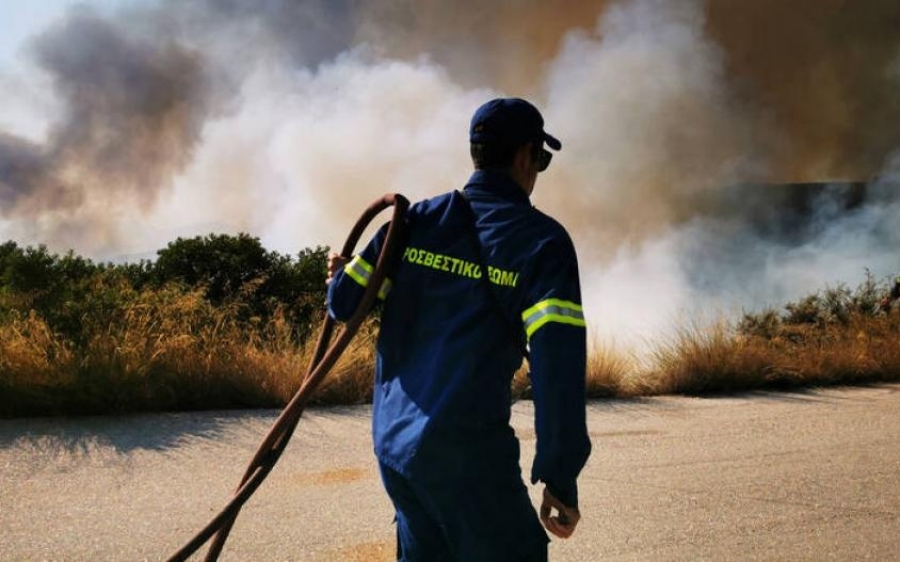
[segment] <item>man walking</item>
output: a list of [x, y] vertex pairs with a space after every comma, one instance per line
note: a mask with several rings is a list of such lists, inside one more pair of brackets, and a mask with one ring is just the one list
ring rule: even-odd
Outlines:
[[[407, 213], [408, 236], [399, 266], [379, 292], [385, 301], [378, 341], [372, 434], [384, 485], [396, 509], [400, 559], [405, 561], [532, 562], [547, 561], [547, 531], [561, 538], [571, 537], [580, 518], [576, 480], [591, 451], [585, 420], [586, 340], [576, 257], [570, 237], [559, 223], [533, 208], [529, 201], [538, 173], [548, 168], [552, 155], [544, 146], [560, 151], [561, 143], [543, 130], [543, 118], [535, 107], [522, 99], [494, 99], [477, 109], [470, 126], [470, 147], [475, 170], [465, 188], [414, 204]], [[520, 475], [518, 441], [510, 425], [510, 379], [528, 353], [535, 411], [536, 451], [530, 481], [545, 483], [539, 518]], [[347, 263], [334, 253], [329, 261], [329, 312], [338, 320], [349, 318], [360, 299], [387, 232], [382, 227], [366, 248]]]

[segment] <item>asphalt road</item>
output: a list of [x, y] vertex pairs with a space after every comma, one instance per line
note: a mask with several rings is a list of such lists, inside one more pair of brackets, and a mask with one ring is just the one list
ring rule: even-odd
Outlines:
[[[866, 388], [817, 390], [800, 393], [764, 393], [705, 399], [676, 397], [590, 403], [588, 419], [595, 450], [581, 478], [582, 522], [573, 539], [551, 543], [551, 561], [648, 560], [900, 560], [900, 384]], [[0, 560], [164, 560], [224, 503], [277, 411], [248, 411], [67, 419], [0, 420]], [[393, 547], [392, 511], [380, 488], [370, 444], [368, 407], [308, 411], [279, 465], [241, 513], [221, 560], [390, 561]], [[514, 407], [514, 425], [523, 443], [523, 466], [530, 464], [534, 444], [531, 403], [521, 402]]]

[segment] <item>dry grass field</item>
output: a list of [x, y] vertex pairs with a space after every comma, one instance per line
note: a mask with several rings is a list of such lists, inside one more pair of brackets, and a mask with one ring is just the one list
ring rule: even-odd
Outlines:
[[[241, 322], [228, 306], [212, 306], [198, 291], [164, 290], [137, 291], [127, 304], [101, 324], [84, 317], [79, 343], [55, 333], [36, 313], [8, 315], [0, 327], [0, 411], [5, 416], [282, 406], [297, 388], [310, 360], [314, 339], [297, 344], [290, 324], [277, 314], [266, 322]], [[845, 384], [900, 380], [900, 314], [866, 314], [852, 310], [839, 321], [791, 323], [789, 318], [764, 331], [730, 324], [685, 328], [643, 356], [615, 351], [595, 342], [591, 347], [587, 376], [588, 395], [592, 397], [612, 397], [729, 392], [766, 387]], [[377, 322], [368, 322], [315, 396], [317, 404], [358, 404], [370, 400]], [[514, 394], [528, 396], [527, 364], [523, 366], [513, 382]]]

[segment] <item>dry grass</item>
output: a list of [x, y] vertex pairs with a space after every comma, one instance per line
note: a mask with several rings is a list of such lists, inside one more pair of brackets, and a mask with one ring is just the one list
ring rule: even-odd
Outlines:
[[[33, 312], [26, 316], [11, 312], [0, 324], [0, 416], [133, 412], [149, 410], [212, 409], [242, 407], [277, 407], [285, 404], [299, 387], [309, 366], [316, 341], [311, 338], [299, 346], [292, 325], [279, 313], [267, 322], [239, 320], [241, 310], [227, 306], [212, 306], [200, 292], [168, 288], [129, 293], [115, 311], [100, 318], [82, 318], [81, 342], [72, 341], [52, 332], [47, 322]], [[364, 325], [349, 348], [315, 394], [313, 404], [353, 404], [371, 401], [374, 369], [374, 341], [377, 329], [374, 321]]]
[[640, 379], [637, 375], [640, 371], [638, 358], [631, 353], [614, 347], [602, 344], [595, 340], [591, 346], [587, 361], [586, 388], [587, 395], [592, 398], [611, 397], [625, 397], [639, 394]]
[[[238, 320], [240, 310], [210, 304], [201, 293], [172, 288], [130, 293], [101, 318], [83, 317], [80, 342], [70, 341], [52, 331], [38, 314], [9, 313], [0, 322], [0, 416], [247, 407], [276, 407], [285, 404], [299, 386], [311, 358], [314, 340], [298, 345], [291, 324], [278, 314], [268, 321]], [[586, 384], [589, 397], [624, 397], [678, 393], [696, 394], [803, 385], [823, 385], [900, 380], [900, 314], [876, 316], [855, 314], [841, 323], [786, 326], [773, 336], [743, 335], [726, 322], [709, 327], [688, 326], [643, 358], [594, 342], [590, 351]], [[377, 321], [367, 323], [316, 394], [315, 404], [357, 404], [371, 400]], [[514, 378], [513, 393], [521, 398], [530, 395], [525, 365]]]
[[290, 326], [278, 316], [264, 326], [248, 330], [237, 321], [235, 311], [211, 306], [200, 293], [165, 289], [132, 294], [127, 305], [101, 320], [82, 319], [83, 342], [72, 342], [52, 333], [44, 320], [32, 313], [25, 317], [13, 315], [0, 325], [0, 411], [3, 415], [125, 412], [145, 410], [188, 409], [281, 404], [300, 380], [306, 361], [304, 350], [293, 345]]
[[75, 373], [69, 368], [73, 363], [73, 357], [64, 342], [47, 327], [46, 323], [34, 314], [26, 316], [16, 316], [7, 320], [0, 332], [0, 414], [13, 415], [20, 413], [29, 414], [34, 412], [43, 413], [52, 403], [51, 395], [58, 389], [70, 385]]
[[[779, 388], [900, 381], [900, 313], [880, 316], [853, 314], [843, 323], [787, 326], [772, 338], [742, 335], [733, 325], [723, 321], [710, 326], [689, 325], [680, 329], [668, 340], [658, 344], [644, 357], [594, 342], [589, 353], [586, 382], [587, 395], [592, 398], [682, 394], [694, 395], [735, 392], [765, 388]], [[514, 381], [514, 389], [527, 388], [527, 379], [522, 369]]]
[[740, 335], [727, 325], [721, 324], [705, 329], [695, 327], [681, 332], [670, 342], [655, 351], [653, 368], [644, 375], [646, 386], [643, 393], [648, 394], [731, 392], [766, 387], [787, 387], [900, 381], [900, 315], [870, 316], [855, 314], [844, 324], [794, 326], [773, 338]]
[[[360, 404], [372, 402], [375, 362], [375, 341], [377, 337], [377, 324], [373, 319], [363, 324], [348, 348], [314, 394], [311, 403], [326, 405], [349, 404]], [[307, 344], [311, 356], [315, 342], [310, 340]]]

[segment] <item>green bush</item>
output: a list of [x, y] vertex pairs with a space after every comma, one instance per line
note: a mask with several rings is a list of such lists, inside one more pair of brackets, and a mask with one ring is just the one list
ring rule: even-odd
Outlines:
[[823, 329], [829, 326], [845, 326], [856, 316], [873, 318], [883, 316], [888, 312], [882, 305], [894, 290], [888, 280], [876, 281], [870, 272], [866, 271], [866, 280], [853, 290], [842, 284], [805, 297], [798, 301], [785, 303], [782, 314], [773, 309], [767, 309], [757, 313], [745, 313], [737, 325], [738, 334], [772, 339], [784, 336], [791, 338], [797, 338], [797, 329]]
[[293, 257], [265, 250], [257, 238], [246, 235], [213, 235], [177, 240], [158, 252], [157, 259], [124, 264], [96, 263], [70, 252], [60, 256], [43, 246], [22, 248], [12, 241], [0, 245], [0, 416], [69, 413], [97, 413], [157, 409], [272, 405], [287, 398], [306, 358], [308, 336], [320, 320], [324, 303], [327, 248], [304, 249]]
[[258, 239], [245, 234], [235, 236], [211, 234], [207, 236], [176, 240], [157, 252], [157, 259], [123, 264], [98, 264], [69, 252], [61, 256], [49, 252], [45, 246], [22, 248], [12, 241], [0, 245], [0, 321], [12, 311], [37, 313], [51, 329], [77, 344], [83, 343], [83, 324], [87, 322], [108, 322], [111, 314], [126, 305], [132, 292], [174, 286], [185, 292], [200, 290], [213, 306], [232, 305], [241, 312], [238, 320], [249, 324], [268, 321], [277, 313], [286, 317], [292, 326], [297, 340], [305, 338], [316, 321], [325, 298], [325, 284], [327, 247], [306, 248], [293, 257], [265, 250]]
[[285, 311], [302, 336], [310, 329], [313, 314], [324, 303], [327, 248], [304, 249], [296, 258], [265, 250], [258, 239], [245, 234], [235, 236], [211, 234], [206, 236], [187, 239], [179, 238], [158, 252], [158, 260], [147, 270], [158, 286], [174, 281], [190, 287], [203, 287], [207, 298], [215, 305], [238, 301], [245, 305], [249, 315], [267, 319], [277, 310]]

